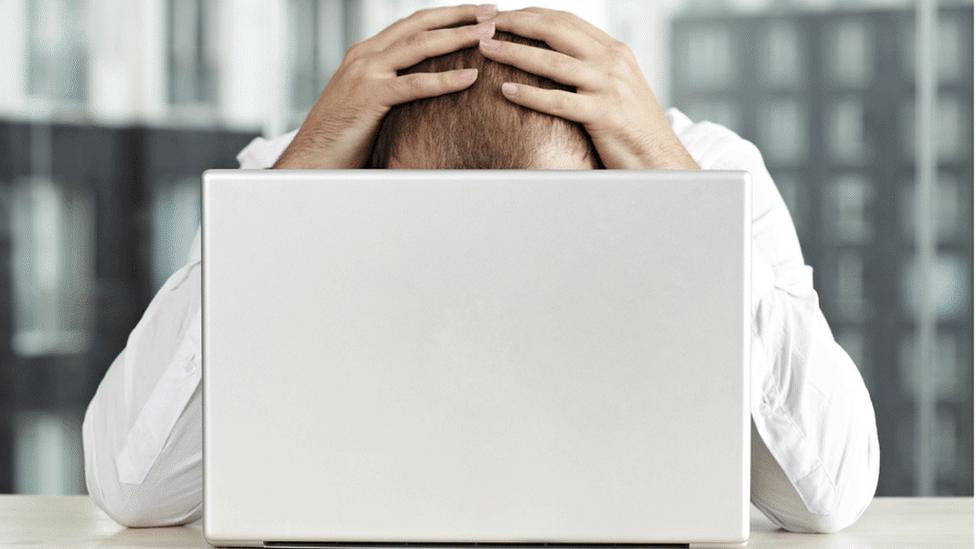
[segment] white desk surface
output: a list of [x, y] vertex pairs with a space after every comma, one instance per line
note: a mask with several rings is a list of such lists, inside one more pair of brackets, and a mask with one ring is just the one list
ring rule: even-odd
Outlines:
[[[827, 535], [801, 535], [778, 530], [753, 507], [751, 516], [752, 534], [747, 548], [861, 548], [928, 547], [949, 548], [973, 547], [973, 498], [877, 498], [858, 522], [843, 532]], [[113, 547], [206, 548], [199, 522], [185, 527], [139, 529], [127, 529], [116, 524], [97, 508], [87, 496], [42, 496], [0, 495], [0, 547], [29, 548], [55, 547], [64, 549]]]

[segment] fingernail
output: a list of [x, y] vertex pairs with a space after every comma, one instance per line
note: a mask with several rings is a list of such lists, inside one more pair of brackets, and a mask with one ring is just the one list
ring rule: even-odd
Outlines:
[[502, 87], [501, 87], [503, 94], [511, 96], [517, 95], [518, 90], [518, 86], [513, 83], [503, 83]]
[[484, 22], [486, 23], [481, 23], [473, 27], [473, 31], [475, 35], [480, 37], [484, 39], [491, 38], [494, 34], [495, 30], [495, 26], [494, 22]]
[[473, 68], [463, 69], [458, 72], [458, 80], [462, 83], [468, 83], [472, 82], [476, 79], [478, 74], [478, 70]]
[[482, 49], [486, 51], [498, 51], [501, 47], [501, 41], [490, 38], [481, 39], [479, 44]]
[[498, 12], [497, 6], [494, 4], [483, 4], [476, 7], [476, 19], [479, 23], [487, 20], [492, 18], [496, 16]]

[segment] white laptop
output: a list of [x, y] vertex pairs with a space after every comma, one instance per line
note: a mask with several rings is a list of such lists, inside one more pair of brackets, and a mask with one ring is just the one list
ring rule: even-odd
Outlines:
[[749, 536], [749, 436], [750, 186], [743, 172], [560, 171], [232, 171], [207, 171], [203, 177], [204, 532], [214, 545], [563, 543], [567, 544], [741, 542]]

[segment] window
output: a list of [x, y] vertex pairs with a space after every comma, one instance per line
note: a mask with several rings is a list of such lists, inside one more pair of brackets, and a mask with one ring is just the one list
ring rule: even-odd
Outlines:
[[833, 81], [837, 84], [843, 86], [863, 86], [873, 78], [873, 61], [871, 39], [868, 28], [864, 21], [857, 19], [841, 19], [829, 31], [830, 38], [827, 43], [829, 55], [827, 66]]
[[29, 24], [27, 29], [28, 45], [28, 94], [65, 103], [79, 103], [86, 98], [87, 66], [86, 48], [83, 37], [84, 2], [68, 0], [32, 0], [27, 3]]
[[835, 301], [835, 306], [845, 320], [863, 320], [867, 313], [867, 304], [864, 280], [865, 270], [864, 259], [862, 255], [856, 252], [848, 250], [842, 250], [837, 253], [834, 275]]
[[91, 319], [94, 312], [90, 306], [94, 290], [94, 201], [90, 191], [57, 184], [49, 178], [37, 176], [20, 181], [14, 190], [12, 215], [14, 324], [13, 347], [17, 355], [30, 356], [84, 352], [89, 344]]
[[775, 21], [769, 25], [760, 44], [760, 57], [762, 61], [759, 66], [764, 84], [771, 86], [791, 86], [799, 83], [803, 75], [803, 61], [799, 41], [801, 37], [794, 24], [786, 21]]
[[695, 27], [694, 32], [685, 35], [683, 45], [683, 61], [689, 86], [713, 87], [730, 83], [736, 73], [735, 61], [732, 54], [734, 48], [732, 34], [730, 30], [721, 26], [700, 25]]
[[167, 6], [167, 35], [169, 103], [178, 106], [189, 106], [212, 105], [216, 102], [216, 88], [218, 65], [216, 59], [215, 42], [210, 24], [214, 16], [215, 3], [204, 0], [169, 0]]
[[340, 64], [346, 48], [343, 25], [345, 21], [345, 4], [341, 2], [322, 2], [318, 0], [291, 0], [287, 5], [287, 23], [288, 35], [286, 44], [289, 91], [288, 103], [292, 124], [300, 123], [308, 109], [312, 106], [333, 73]]
[[[962, 232], [969, 222], [968, 216], [972, 202], [970, 193], [967, 188], [972, 188], [961, 183], [958, 177], [952, 173], [944, 172], [939, 175], [939, 180], [934, 194], [935, 206], [934, 216], [938, 238], [942, 241], [953, 241], [963, 236]], [[904, 235], [909, 239], [915, 234], [916, 201], [915, 203], [916, 186], [912, 180], [903, 185], [903, 190], [901, 198], [901, 218]]]
[[152, 245], [152, 288], [160, 288], [171, 275], [187, 263], [193, 240], [200, 223], [200, 180], [196, 176], [173, 182], [160, 182], [154, 185], [152, 196], [152, 218], [153, 222]]
[[758, 119], [758, 139], [763, 152], [764, 156], [774, 163], [794, 163], [800, 161], [807, 147], [807, 120], [797, 101], [790, 99], [780, 99], [770, 98], [762, 102], [759, 108]]
[[[939, 318], [957, 318], [965, 313], [973, 300], [970, 294], [971, 276], [967, 260], [959, 255], [940, 253], [933, 264], [929, 267], [932, 276], [928, 291], [933, 308]], [[902, 299], [906, 313], [913, 316], [917, 314], [920, 291], [917, 258], [908, 258], [904, 267], [905, 275], [902, 280]]]
[[869, 208], [873, 201], [874, 194], [869, 182], [859, 175], [848, 175], [834, 181], [829, 185], [827, 194], [828, 202], [824, 222], [838, 242], [851, 243], [865, 243], [872, 234], [872, 224], [869, 215]]
[[826, 144], [832, 157], [837, 162], [847, 164], [869, 164], [872, 160], [870, 147], [867, 142], [867, 135], [865, 129], [865, 115], [864, 106], [860, 98], [853, 96], [840, 98], [828, 105], [827, 114], [828, 139]]

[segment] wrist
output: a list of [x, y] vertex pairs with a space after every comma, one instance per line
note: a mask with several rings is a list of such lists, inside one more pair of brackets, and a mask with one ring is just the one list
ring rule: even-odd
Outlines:
[[701, 168], [680, 141], [669, 124], [654, 133], [652, 138], [648, 139], [648, 145], [644, 152], [641, 162], [646, 169], [699, 171]]

